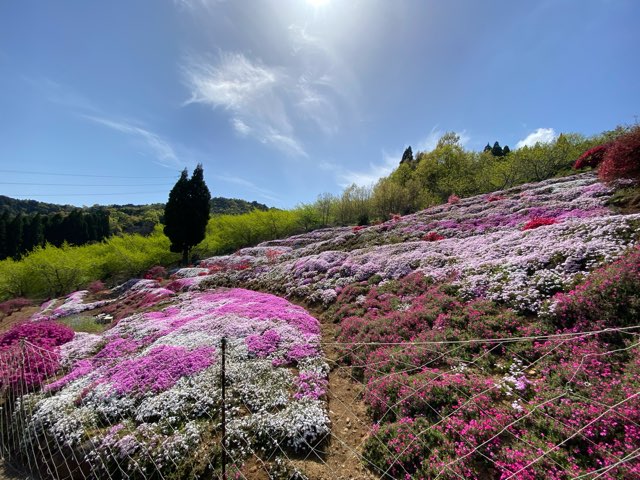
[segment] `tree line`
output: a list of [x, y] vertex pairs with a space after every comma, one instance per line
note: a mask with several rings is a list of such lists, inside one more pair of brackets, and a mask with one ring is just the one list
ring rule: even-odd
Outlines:
[[514, 150], [500, 146], [498, 142], [480, 152], [468, 150], [461, 144], [459, 136], [453, 132], [448, 132], [441, 137], [433, 150], [414, 153], [410, 146], [405, 150], [397, 168], [388, 176], [380, 179], [375, 185], [365, 186], [351, 185], [338, 195], [325, 193], [319, 196], [315, 202], [303, 207], [311, 212], [320, 226], [363, 225], [377, 221], [386, 221], [395, 214], [405, 215], [444, 202], [452, 195], [466, 197], [510, 188], [525, 183], [541, 181], [552, 177], [571, 174], [573, 164], [582, 153], [598, 145], [608, 143], [629, 131], [633, 127], [621, 126], [589, 137], [574, 133], [561, 134], [554, 141], [527, 146]]
[[103, 209], [85, 212], [77, 208], [66, 215], [60, 212], [48, 215], [38, 213], [31, 215], [19, 213], [13, 216], [6, 210], [0, 216], [0, 260], [8, 257], [17, 259], [36, 248], [49, 244], [59, 247], [66, 243], [76, 246], [102, 240], [110, 235], [109, 218], [109, 211]]

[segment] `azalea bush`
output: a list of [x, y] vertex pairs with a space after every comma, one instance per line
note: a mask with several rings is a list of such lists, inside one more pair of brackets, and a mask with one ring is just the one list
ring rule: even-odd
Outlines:
[[56, 347], [66, 343], [73, 339], [75, 333], [69, 327], [52, 322], [26, 322], [14, 326], [6, 332], [0, 335], [0, 393], [6, 393], [6, 389], [14, 393], [23, 393], [39, 387], [44, 380], [52, 376], [60, 367], [59, 358]]
[[636, 181], [640, 181], [640, 126], [637, 126], [616, 139], [606, 150], [598, 171], [600, 178], [608, 182], [619, 179], [631, 179]]
[[596, 168], [602, 161], [610, 145], [611, 144], [603, 144], [592, 148], [584, 152], [576, 161], [572, 167], [577, 170], [589, 167], [592, 168]]

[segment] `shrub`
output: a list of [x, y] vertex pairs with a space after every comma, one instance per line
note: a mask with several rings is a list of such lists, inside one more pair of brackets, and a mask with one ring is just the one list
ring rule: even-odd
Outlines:
[[441, 235], [436, 232], [433, 231], [428, 233], [423, 237], [422, 236], [422, 240], [431, 242], [436, 241], [443, 240], [445, 237]]
[[151, 279], [166, 278], [167, 274], [167, 271], [165, 267], [158, 265], [152, 267], [145, 273], [144, 278], [147, 279]]
[[[52, 376], [60, 367], [58, 355], [54, 348], [71, 340], [75, 334], [69, 327], [52, 322], [30, 322], [16, 325], [0, 337], [0, 391], [4, 388], [14, 392], [18, 391], [22, 393], [40, 386], [44, 380]], [[29, 341], [24, 346], [20, 346], [21, 340]]]
[[19, 297], [0, 303], [0, 313], [1, 313], [7, 316], [13, 313], [22, 309], [23, 307], [30, 306], [33, 304], [31, 300], [24, 298]]
[[557, 221], [555, 218], [541, 217], [535, 217], [528, 221], [522, 228], [523, 231], [528, 230], [534, 229], [542, 226], [551, 225], [557, 223]]
[[559, 293], [554, 298], [554, 315], [557, 322], [560, 326], [570, 328], [576, 325], [580, 328], [592, 330], [602, 328], [635, 325], [640, 317], [640, 248], [636, 247], [626, 255], [611, 264], [595, 270], [589, 275], [584, 283], [567, 293]]
[[506, 199], [506, 197], [501, 195], [492, 194], [487, 197], [487, 201], [490, 202], [494, 202]]
[[96, 294], [104, 290], [105, 290], [105, 283], [99, 280], [97, 280], [92, 282], [88, 285], [88, 289], [92, 294]]
[[18, 344], [21, 340], [25, 340], [34, 345], [44, 348], [52, 348], [63, 344], [71, 340], [74, 336], [73, 330], [66, 326], [53, 322], [27, 322], [16, 325], [8, 331], [0, 336], [0, 348], [6, 348]]
[[640, 181], [640, 126], [637, 126], [627, 133], [617, 138], [607, 150], [599, 169], [599, 177], [604, 181], [610, 182], [619, 179], [632, 179]]
[[456, 204], [460, 202], [460, 197], [455, 194], [451, 194], [448, 198], [448, 204]]
[[572, 168], [577, 170], [589, 167], [594, 168], [598, 166], [602, 161], [607, 151], [611, 144], [607, 143], [592, 148], [583, 153], [576, 161]]

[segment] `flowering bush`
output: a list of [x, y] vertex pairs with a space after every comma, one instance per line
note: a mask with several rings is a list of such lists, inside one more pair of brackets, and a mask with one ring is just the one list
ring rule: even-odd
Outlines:
[[537, 228], [542, 226], [552, 225], [558, 222], [555, 218], [535, 217], [526, 223], [522, 228], [523, 231]]
[[0, 313], [7, 316], [15, 312], [20, 310], [25, 307], [33, 305], [33, 303], [31, 300], [24, 298], [14, 298], [0, 303]]
[[11, 391], [23, 393], [32, 389], [39, 387], [44, 380], [52, 376], [60, 367], [59, 358], [56, 347], [68, 342], [74, 337], [74, 332], [66, 326], [51, 322], [27, 322], [16, 325], [0, 336], [0, 393], [6, 388]]
[[8, 331], [0, 335], [0, 348], [7, 348], [19, 344], [21, 340], [25, 340], [34, 345], [44, 348], [50, 349], [63, 344], [71, 340], [74, 336], [74, 331], [67, 326], [52, 322], [26, 322], [14, 326]]
[[102, 281], [98, 280], [97, 280], [90, 283], [87, 288], [88, 289], [90, 293], [95, 294], [105, 290], [105, 285]]
[[157, 265], [152, 267], [145, 273], [144, 278], [152, 280], [166, 278], [167, 274], [166, 268], [160, 265]]
[[605, 181], [609, 182], [619, 179], [632, 179], [636, 181], [640, 181], [640, 126], [637, 126], [630, 131], [619, 137], [607, 148], [598, 172], [600, 178]]
[[572, 167], [577, 170], [589, 167], [594, 168], [598, 166], [602, 161], [607, 151], [611, 144], [603, 144], [592, 148], [584, 152], [576, 161]]
[[428, 242], [443, 240], [445, 237], [437, 233], [438, 232], [431, 232], [427, 233], [423, 238], [424, 241], [430, 241]]

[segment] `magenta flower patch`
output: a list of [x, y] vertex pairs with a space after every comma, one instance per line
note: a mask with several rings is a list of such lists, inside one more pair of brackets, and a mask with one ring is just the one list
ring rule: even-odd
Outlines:
[[215, 350], [212, 346], [190, 351], [182, 347], [177, 347], [162, 345], [153, 349], [146, 355], [129, 360], [125, 360], [106, 371], [102, 379], [104, 381], [110, 382], [114, 390], [120, 394], [155, 392], [156, 393], [163, 391], [173, 386], [181, 377], [195, 374], [208, 367], [213, 363]]

